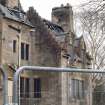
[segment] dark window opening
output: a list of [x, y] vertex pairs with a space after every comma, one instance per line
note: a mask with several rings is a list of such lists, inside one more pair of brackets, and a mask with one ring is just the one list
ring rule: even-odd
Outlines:
[[25, 98], [29, 97], [29, 78], [25, 78], [21, 77], [20, 80], [20, 97], [27, 97]]
[[16, 50], [16, 40], [13, 40], [13, 51], [15, 54]]
[[26, 78], [25, 81], [25, 97], [29, 97], [29, 78]]
[[85, 94], [85, 92], [84, 81], [82, 80], [72, 79], [71, 82], [71, 86], [72, 92], [71, 90], [72, 94], [71, 92], [73, 98], [80, 99], [84, 98]]
[[25, 60], [29, 60], [29, 44], [21, 43], [21, 59]]
[[21, 59], [24, 59], [25, 54], [24, 56], [25, 50], [25, 48], [24, 43], [21, 43]]
[[24, 78], [21, 77], [20, 80], [20, 97], [24, 97]]
[[26, 60], [30, 59], [29, 58], [29, 46], [30, 45], [26, 44]]
[[34, 81], [34, 98], [41, 98], [41, 82], [40, 78], [35, 78]]

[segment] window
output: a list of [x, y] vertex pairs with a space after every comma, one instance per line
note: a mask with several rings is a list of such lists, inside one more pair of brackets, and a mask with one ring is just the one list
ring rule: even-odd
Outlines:
[[[33, 93], [33, 95], [31, 94], [33, 98], [41, 98], [41, 79], [39, 78], [32, 79], [28, 78], [20, 77], [20, 97], [25, 98], [29, 98], [30, 97], [30, 93]], [[29, 84], [32, 83], [31, 85]]]
[[29, 58], [29, 46], [30, 45], [26, 44], [26, 60], [30, 59]]
[[84, 81], [83, 80], [73, 79], [71, 81], [71, 93], [72, 97], [78, 99], [82, 99], [84, 96]]
[[29, 78], [26, 78], [25, 81], [25, 97], [29, 97]]
[[41, 82], [40, 78], [35, 78], [34, 81], [34, 98], [40, 98], [41, 96]]
[[15, 54], [16, 50], [16, 40], [13, 40], [13, 51]]
[[84, 92], [84, 81], [80, 80], [82, 81], [79, 81], [79, 98], [83, 98], [85, 93]]
[[24, 43], [21, 43], [21, 59], [25, 60], [29, 60], [29, 45]]
[[21, 59], [24, 59], [24, 55], [25, 51], [24, 53], [25, 50], [24, 43], [21, 43]]
[[25, 78], [21, 77], [20, 80], [20, 96], [23, 97], [29, 97], [29, 78]]
[[20, 97], [24, 97], [24, 78], [21, 77], [20, 80]]

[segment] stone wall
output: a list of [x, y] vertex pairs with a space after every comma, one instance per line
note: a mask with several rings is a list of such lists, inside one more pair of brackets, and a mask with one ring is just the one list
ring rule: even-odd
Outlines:
[[[18, 49], [19, 45], [20, 43], [21, 45], [21, 42], [28, 44], [29, 44], [29, 60], [26, 61], [22, 60], [21, 61], [21, 65], [27, 64], [25, 65], [31, 65], [31, 37], [29, 33], [29, 30], [30, 28], [22, 24], [22, 25], [16, 22], [7, 20], [4, 19], [2, 23], [3, 23], [2, 28], [2, 40], [3, 38], [2, 43], [2, 64], [14, 64], [18, 65], [19, 47]], [[13, 40], [16, 40], [16, 52], [13, 52]], [[20, 33], [13, 29], [8, 26], [16, 27], [14, 28], [19, 29], [19, 27], [21, 31]], [[21, 41], [19, 44], [19, 40]], [[20, 36], [20, 40], [19, 38]], [[21, 50], [21, 47], [20, 48]]]
[[[31, 7], [28, 12], [27, 14], [28, 18], [30, 21], [35, 27], [35, 33], [33, 33], [33, 38], [34, 40], [35, 38], [35, 42], [33, 39], [33, 43], [35, 45], [32, 50], [32, 54], [34, 54], [33, 56], [33, 60], [34, 60], [36, 65], [43, 66], [56, 66], [54, 67], [60, 66], [60, 59], [61, 55], [60, 48], [57, 43], [53, 38], [49, 31], [45, 26], [41, 18], [35, 10]], [[37, 53], [35, 56], [34, 52], [38, 52]], [[36, 62], [35, 60], [36, 58]]]
[[[8, 66], [10, 64], [18, 65], [19, 49], [19, 37], [21, 34], [20, 42], [22, 42], [28, 44], [29, 44], [29, 60], [20, 60], [21, 64], [22, 67], [22, 65], [45, 66], [51, 66], [56, 67], [60, 66], [60, 58], [61, 56], [59, 47], [54, 44], [56, 43], [52, 43], [53, 41], [54, 40], [50, 39], [44, 35], [49, 35], [49, 32], [46, 31], [46, 28], [43, 29], [43, 23], [39, 24], [37, 27], [37, 28], [36, 32], [29, 32], [31, 28], [23, 24], [7, 19], [3, 19], [2, 22], [2, 35], [1, 57], [1, 64]], [[42, 73], [37, 74], [37, 73], [31, 73], [33, 72], [27, 73], [27, 72], [22, 75], [25, 77], [29, 77], [33, 74], [33, 78], [37, 77], [36, 76], [41, 78], [42, 80], [42, 92], [44, 91], [47, 93], [43, 94], [43, 95], [41, 99], [41, 104], [43, 103], [51, 105], [49, 104], [51, 103], [56, 105], [60, 105], [61, 103], [61, 86], [60, 73], [50, 73], [46, 74]], [[8, 78], [11, 78], [11, 81], [13, 76], [13, 71], [9, 69], [8, 70]], [[13, 49], [13, 40], [16, 40], [16, 51], [14, 54]], [[20, 29], [21, 31], [20, 33], [12, 28], [11, 27], [11, 26], [15, 28], [16, 29]], [[11, 86], [10, 84], [8, 87]]]
[[[34, 102], [35, 100], [35, 103], [39, 105], [53, 105], [51, 104], [57, 105], [61, 105], [61, 85], [60, 80], [59, 76], [60, 78], [60, 73], [50, 72], [40, 72], [42, 73], [38, 72], [34, 72], [36, 73], [32, 73], [31, 76], [30, 76], [26, 74], [24, 74], [20, 75], [26, 78], [30, 78], [30, 97], [31, 97]], [[33, 93], [33, 86], [34, 88], [33, 83], [34, 85], [33, 81], [34, 83], [33, 79], [36, 78], [40, 78], [41, 82], [41, 98], [37, 98], [34, 100], [33, 96], [34, 97], [31, 93]]]
[[[10, 64], [14, 64], [18, 65], [19, 55], [19, 36], [21, 36], [20, 40], [24, 43], [29, 44], [29, 60], [21, 60], [21, 66], [24, 65], [41, 66], [60, 67], [67, 67], [67, 59], [66, 59], [61, 56], [66, 53], [62, 51], [59, 45], [56, 41], [52, 36], [48, 29], [45, 26], [41, 18], [36, 11], [32, 8], [31, 7], [27, 14], [29, 20], [35, 27], [35, 32], [29, 32], [31, 28], [25, 25], [8, 19], [8, 20], [5, 19], [0, 22], [1, 26], [2, 26], [2, 30], [0, 29], [2, 33], [1, 36], [2, 36], [1, 41], [2, 42], [0, 48], [1, 46], [1, 64], [6, 65]], [[69, 79], [73, 78], [78, 77], [78, 79], [84, 79], [84, 80], [86, 79], [81, 77], [83, 76], [78, 74], [68, 76], [69, 73], [47, 73], [43, 72], [43, 73], [24, 72], [22, 76], [30, 78], [33, 78], [40, 77], [42, 81], [42, 88], [41, 88], [43, 93], [41, 98], [40, 105], [59, 105], [63, 104], [62, 105], [72, 104], [68, 102], [69, 98], [68, 96], [69, 94]], [[65, 13], [65, 9], [67, 9], [66, 14], [68, 17], [69, 18], [65, 19], [66, 17], [63, 18], [62, 26], [65, 30], [67, 32], [72, 31], [73, 31], [73, 25], [72, 21], [73, 15], [71, 10], [71, 14], [68, 14], [71, 7], [66, 6], [68, 8], [62, 7], [64, 9], [63, 13]], [[69, 42], [67, 45], [68, 45], [69, 49], [66, 50], [72, 50], [72, 47], [70, 47], [70, 41], [73, 41], [74, 37], [75, 36], [71, 37], [71, 32], [69, 34], [70, 37], [67, 36], [67, 42]], [[16, 40], [17, 44], [15, 53], [13, 53], [13, 40]], [[13, 27], [17, 28], [15, 29], [20, 29], [21, 31], [20, 33], [12, 28], [8, 27], [11, 25]], [[8, 71], [9, 76], [13, 77], [13, 71]], [[81, 67], [81, 64], [76, 64], [75, 67]], [[32, 82], [31, 84], [31, 88], [33, 88]], [[71, 39], [69, 40], [68, 39], [69, 37]], [[76, 105], [76, 103], [73, 103], [73, 105], [75, 104]], [[78, 102], [77, 105], [79, 105]]]
[[1, 48], [0, 53], [0, 64], [1, 62], [1, 55], [2, 47], [1, 49], [2, 43], [2, 17], [0, 15], [0, 50]]

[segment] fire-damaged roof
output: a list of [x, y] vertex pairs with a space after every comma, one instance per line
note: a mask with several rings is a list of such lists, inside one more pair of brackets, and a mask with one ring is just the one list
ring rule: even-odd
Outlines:
[[54, 31], [57, 36], [58, 36], [61, 35], [59, 36], [63, 35], [64, 31], [62, 27], [47, 20], [43, 19], [43, 21], [48, 28], [52, 31]]
[[26, 17], [26, 14], [22, 11], [17, 10], [19, 9], [12, 9], [14, 8], [10, 9], [12, 8], [8, 8], [0, 4], [0, 14], [5, 18], [11, 19], [11, 20], [15, 21], [20, 22], [31, 27], [33, 27], [31, 23], [30, 23]]
[[65, 33], [62, 27], [58, 25], [53, 23], [53, 22], [43, 19], [44, 24], [46, 25], [49, 30], [53, 33], [54, 36], [55, 34], [55, 37], [58, 42], [64, 42], [65, 40]]
[[[79, 63], [83, 63], [85, 59], [84, 58], [82, 53], [84, 52], [82, 51], [86, 51], [86, 47], [85, 43], [83, 43], [84, 41], [83, 42], [82, 41], [83, 40], [83, 36], [80, 37], [76, 38], [75, 39], [73, 45], [73, 50], [72, 50], [67, 54], [64, 55], [64, 56], [67, 60], [68, 58], [70, 62], [72, 65], [75, 61]], [[86, 54], [87, 62], [85, 62], [89, 65], [92, 63], [88, 62], [88, 60], [91, 61], [92, 59], [90, 55], [88, 55], [90, 54], [86, 52]], [[81, 41], [82, 42], [82, 44], [85, 46], [83, 46], [81, 45]]]

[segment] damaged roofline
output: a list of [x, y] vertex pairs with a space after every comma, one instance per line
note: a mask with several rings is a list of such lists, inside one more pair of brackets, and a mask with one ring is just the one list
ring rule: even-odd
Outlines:
[[36, 26], [30, 25], [22, 21], [17, 20], [9, 18], [9, 17], [4, 16], [5, 19], [8, 19], [13, 21], [18, 22], [22, 24], [26, 25], [32, 28], [36, 28], [34, 27]]

